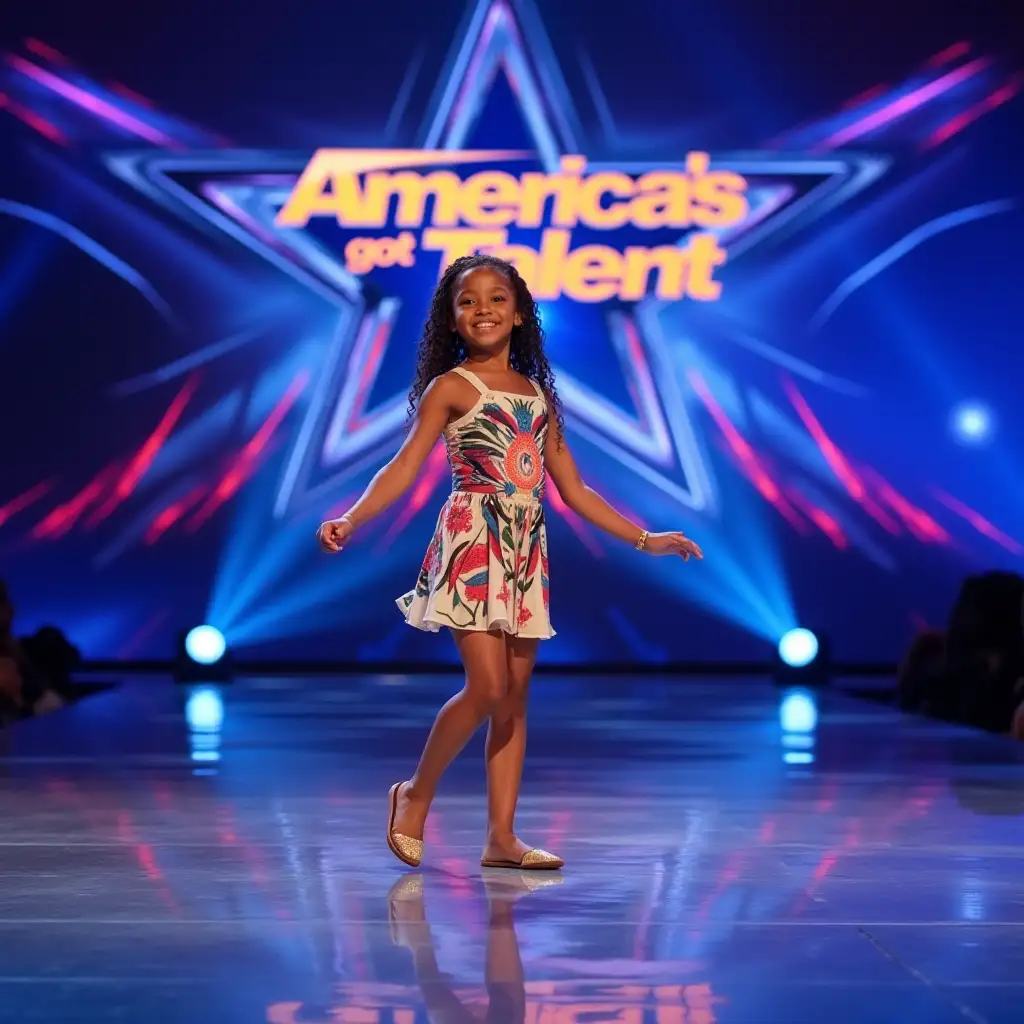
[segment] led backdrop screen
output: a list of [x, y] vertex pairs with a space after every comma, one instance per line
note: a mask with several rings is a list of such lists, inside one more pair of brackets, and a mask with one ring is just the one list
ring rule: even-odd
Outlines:
[[316, 552], [317, 523], [348, 506], [401, 441], [418, 334], [439, 269], [456, 254], [487, 247], [516, 260], [539, 297], [574, 454], [589, 484], [650, 529], [683, 528], [704, 546], [702, 565], [647, 558], [599, 534], [549, 494], [554, 659], [649, 661], [757, 656], [796, 623], [829, 633], [841, 658], [894, 658], [920, 623], [941, 623], [964, 573], [1021, 566], [1024, 516], [1021, 314], [1021, 58], [1008, 5], [954, 4], [939, 22], [929, 4], [696, 3], [485, 0], [289, 6], [157, 1], [98, 17], [86, 4], [11, 5], [0, 82], [0, 430], [0, 558], [24, 627], [57, 622], [92, 656], [167, 656], [181, 627], [210, 621], [252, 656], [451, 660], [451, 643], [407, 628], [392, 601], [412, 584], [450, 480], [439, 448], [413, 490], [336, 559]]

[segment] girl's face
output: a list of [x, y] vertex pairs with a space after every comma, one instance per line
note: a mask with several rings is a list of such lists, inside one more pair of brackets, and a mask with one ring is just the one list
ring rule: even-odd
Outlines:
[[456, 282], [453, 295], [454, 328], [472, 350], [488, 352], [496, 351], [508, 344], [514, 326], [521, 326], [521, 317], [516, 308], [515, 292], [511, 282], [499, 271], [489, 267], [480, 267], [464, 272]]

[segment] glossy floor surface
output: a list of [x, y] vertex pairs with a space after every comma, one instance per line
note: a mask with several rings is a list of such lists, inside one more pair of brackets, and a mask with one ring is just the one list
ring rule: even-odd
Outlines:
[[786, 699], [767, 682], [539, 679], [535, 682], [529, 756], [519, 822], [522, 837], [565, 856], [567, 868], [555, 877], [479, 868], [484, 815], [481, 741], [475, 741], [451, 770], [428, 825], [424, 868], [408, 873], [384, 844], [387, 787], [409, 772], [434, 712], [455, 680], [386, 678], [351, 680], [249, 680], [218, 695], [143, 679], [0, 736], [0, 1020], [14, 1022], [334, 1022], [400, 1024], [481, 1020], [535, 1024], [612, 1021], [640, 1024], [1009, 1022], [1024, 1019], [1024, 750], [1000, 739], [910, 718], [839, 695]]

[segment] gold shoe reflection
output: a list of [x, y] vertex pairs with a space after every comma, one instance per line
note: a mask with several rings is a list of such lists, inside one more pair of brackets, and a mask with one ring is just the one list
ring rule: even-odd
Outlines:
[[562, 876], [555, 874], [542, 874], [532, 871], [504, 870], [500, 871], [488, 871], [483, 876], [484, 885], [488, 896], [494, 898], [518, 897], [542, 889], [561, 885], [564, 881]]
[[392, 887], [387, 896], [389, 932], [392, 942], [414, 951], [419, 947], [430, 944], [429, 928], [426, 922], [424, 908], [424, 890], [423, 877], [419, 872], [404, 874]]
[[519, 862], [508, 860], [498, 860], [485, 858], [481, 859], [481, 866], [487, 868], [510, 868], [525, 871], [534, 871], [557, 870], [564, 866], [564, 861], [555, 855], [541, 849], [531, 849], [525, 853]]

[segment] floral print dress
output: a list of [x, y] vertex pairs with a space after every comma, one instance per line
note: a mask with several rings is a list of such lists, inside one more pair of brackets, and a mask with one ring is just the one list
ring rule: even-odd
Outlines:
[[414, 589], [396, 600], [409, 625], [436, 633], [442, 626], [474, 631], [501, 630], [520, 637], [549, 638], [555, 635], [550, 623], [547, 539], [542, 501], [544, 485], [544, 451], [547, 432], [547, 403], [542, 389], [532, 381], [536, 396], [524, 396], [490, 389], [471, 372], [460, 366], [454, 370], [475, 386], [481, 395], [472, 409], [445, 429], [444, 438], [453, 476], [453, 489], [440, 514]]

